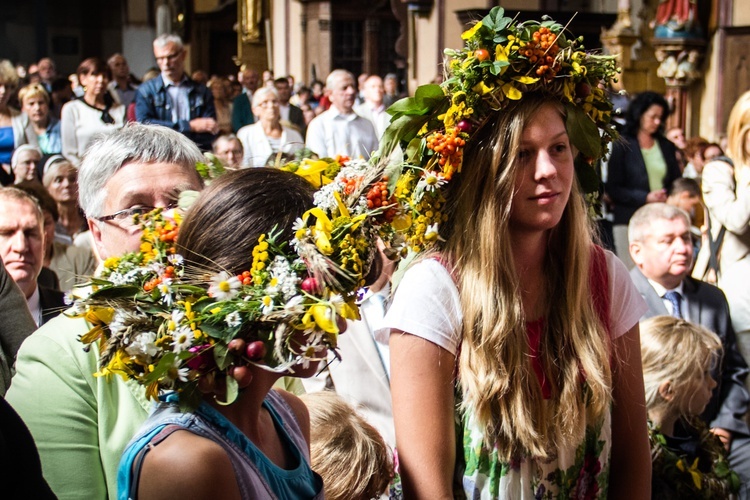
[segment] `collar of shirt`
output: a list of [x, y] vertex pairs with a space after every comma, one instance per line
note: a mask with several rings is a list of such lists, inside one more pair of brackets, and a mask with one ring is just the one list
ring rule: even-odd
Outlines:
[[368, 106], [372, 113], [375, 115], [379, 114], [385, 111], [385, 105], [381, 103], [380, 105], [376, 106], [372, 105], [368, 103]]
[[27, 299], [27, 304], [33, 318], [38, 328], [41, 324], [42, 314], [40, 300], [40, 295], [38, 286], [37, 286], [31, 297]]
[[682, 318], [688, 321], [690, 321], [687, 298], [683, 292], [683, 282], [680, 282], [678, 286], [670, 290], [667, 289], [655, 281], [648, 279], [649, 282], [656, 292], [664, 304], [667, 310], [671, 315], [672, 311], [672, 306], [668, 299], [663, 296], [669, 291], [675, 291], [680, 294], [680, 298]]
[[178, 82], [173, 82], [167, 78], [164, 74], [159, 75], [161, 76], [163, 83], [165, 87], [173, 86], [177, 86], [178, 87], [183, 85], [188, 79], [187, 75], [183, 74], [183, 78]]
[[330, 106], [332, 107], [328, 110], [331, 111], [333, 121], [334, 120], [341, 120], [349, 122], [355, 120], [358, 116], [353, 110], [349, 113], [342, 113], [334, 106]]
[[649, 282], [658, 294], [660, 298], [663, 298], [666, 293], [671, 290], [678, 292], [684, 300], [683, 286], [683, 282], [680, 282], [678, 286], [672, 289], [668, 289], [664, 287], [660, 284], [650, 279], [648, 279]]

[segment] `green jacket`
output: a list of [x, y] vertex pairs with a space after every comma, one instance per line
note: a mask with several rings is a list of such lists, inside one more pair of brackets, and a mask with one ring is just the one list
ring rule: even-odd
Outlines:
[[[18, 353], [15, 374], [6, 398], [20, 415], [30, 430], [35, 441], [41, 458], [44, 477], [59, 499], [117, 499], [117, 470], [123, 450], [149, 414], [153, 403], [146, 400], [144, 388], [131, 380], [126, 382], [120, 376], [113, 376], [109, 381], [102, 377], [92, 376], [98, 369], [98, 350], [95, 345], [87, 353], [77, 337], [88, 332], [89, 327], [84, 319], [61, 315], [46, 324], [24, 341]], [[298, 393], [301, 386], [297, 379], [280, 379], [280, 387]]]

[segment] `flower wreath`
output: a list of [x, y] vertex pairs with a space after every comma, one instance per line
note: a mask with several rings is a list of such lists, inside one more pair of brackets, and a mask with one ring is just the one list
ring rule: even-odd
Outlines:
[[[88, 346], [96, 342], [100, 350], [99, 376], [119, 375], [145, 385], [147, 397], [154, 399], [164, 390], [176, 391], [184, 407], [195, 407], [199, 401], [198, 381], [204, 377], [214, 377], [249, 363], [278, 372], [293, 372], [295, 365], [320, 361], [322, 347], [335, 350], [339, 331], [335, 318], [359, 319], [355, 301], [374, 256], [375, 225], [385, 220], [386, 208], [368, 201], [382, 185], [370, 179], [367, 162], [338, 157], [309, 164], [284, 167], [325, 186], [314, 197], [315, 206], [296, 221], [294, 240], [280, 242], [278, 230], [260, 236], [246, 270], [236, 276], [220, 270], [207, 283], [185, 271], [185, 262], [175, 246], [182, 218], [167, 219], [159, 209], [136, 219], [143, 231], [139, 251], [105, 260], [101, 275], [90, 280], [91, 294], [72, 297], [75, 305], [68, 315], [85, 318], [92, 328], [79, 339]], [[237, 397], [238, 385], [234, 377], [226, 377], [226, 404]], [[229, 343], [238, 338], [246, 342], [244, 352], [233, 352]]]
[[[155, 398], [162, 390], [176, 390], [183, 405], [190, 408], [199, 402], [198, 382], [251, 362], [279, 373], [320, 359], [322, 346], [335, 350], [338, 331], [335, 317], [358, 318], [356, 298], [375, 257], [376, 239], [380, 236], [393, 257], [426, 250], [439, 240], [439, 227], [450, 215], [444, 212], [445, 188], [461, 170], [463, 150], [483, 125], [527, 93], [541, 91], [558, 98], [565, 107], [568, 134], [580, 152], [577, 173], [585, 192], [593, 196], [601, 184], [592, 163], [605, 154], [607, 144], [616, 134], [610, 123], [612, 106], [600, 84], [615, 77], [615, 57], [585, 53], [578, 40], [568, 40], [562, 26], [550, 20], [517, 23], [497, 7], [461, 36], [466, 41], [463, 50], [447, 50], [449, 78], [441, 85], [425, 85], [389, 108], [392, 119], [378, 151], [369, 162], [344, 158], [300, 159], [279, 167], [307, 178], [317, 189], [314, 206], [295, 223], [293, 241], [279, 241], [280, 230], [261, 236], [246, 270], [235, 277], [220, 271], [207, 284], [185, 272], [185, 264], [175, 247], [180, 220], [168, 220], [158, 211], [141, 218], [143, 234], [140, 251], [105, 261], [104, 274], [90, 281], [93, 293], [76, 299], [71, 315], [85, 317], [93, 328], [80, 339], [87, 345], [97, 343], [100, 353], [100, 375], [117, 374], [145, 385], [148, 397]], [[197, 167], [204, 178], [212, 179], [223, 172], [211, 158]], [[237, 398], [237, 381], [226, 376], [227, 404]], [[403, 162], [390, 162], [397, 145], [405, 153]], [[247, 343], [243, 353], [229, 347], [237, 338]]]
[[[740, 482], [736, 473], [730, 468], [724, 447], [718, 437], [712, 433], [704, 423], [695, 419], [687, 425], [692, 426], [699, 441], [698, 447], [699, 455], [690, 464], [685, 456], [679, 454], [667, 447], [665, 437], [653, 423], [649, 421], [649, 433], [654, 477], [660, 479], [673, 489], [680, 497], [709, 499], [726, 498], [739, 491]], [[707, 461], [710, 465], [710, 470], [706, 465]]]
[[407, 226], [406, 236], [412, 250], [420, 251], [438, 239], [439, 222], [445, 219], [441, 209], [446, 201], [442, 190], [462, 168], [464, 148], [484, 125], [527, 94], [540, 92], [559, 100], [565, 108], [567, 130], [572, 143], [580, 153], [576, 159], [577, 176], [592, 210], [598, 211], [601, 182], [594, 165], [607, 151], [607, 144], [618, 135], [611, 122], [613, 107], [606, 90], [600, 86], [617, 80], [616, 57], [585, 52], [580, 39], [568, 39], [563, 26], [552, 20], [518, 22], [505, 16], [503, 8], [495, 7], [480, 21], [461, 35], [466, 44], [459, 50], [445, 49], [447, 80], [440, 85], [433, 84], [420, 86], [413, 97], [400, 100], [387, 110], [393, 117], [381, 143], [381, 155], [386, 155], [399, 145], [404, 150], [406, 162], [390, 177], [399, 179], [393, 187], [402, 207], [411, 207], [411, 219], [397, 219], [401, 232]]

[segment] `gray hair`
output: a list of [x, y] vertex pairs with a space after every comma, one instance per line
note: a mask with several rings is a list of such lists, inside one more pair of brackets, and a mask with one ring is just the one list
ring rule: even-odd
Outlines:
[[40, 148], [29, 144], [24, 144], [15, 149], [12, 155], [11, 160], [11, 167], [14, 167], [18, 165], [18, 159], [21, 153], [27, 151], [31, 151], [36, 152], [39, 156], [39, 160], [43, 156]]
[[107, 196], [105, 184], [124, 166], [131, 163], [170, 163], [179, 165], [198, 176], [195, 167], [198, 162], [204, 162], [205, 158], [195, 143], [182, 134], [166, 127], [136, 123], [131, 123], [121, 129], [96, 135], [89, 143], [80, 166], [78, 179], [79, 189], [79, 205], [89, 217], [100, 216]]
[[689, 228], [690, 224], [690, 217], [685, 211], [675, 206], [664, 203], [647, 203], [636, 211], [631, 218], [628, 227], [628, 238], [630, 243], [637, 242], [641, 242], [645, 238], [647, 229], [650, 228], [652, 222], [656, 220], [669, 220], [682, 219]]
[[333, 89], [337, 80], [347, 77], [352, 79], [353, 82], [357, 82], [352, 72], [342, 69], [335, 69], [330, 73], [326, 79], [326, 87], [329, 89]]
[[262, 87], [257, 90], [253, 93], [252, 100], [252, 107], [258, 106], [261, 99], [265, 98], [269, 94], [274, 95], [278, 100], [278, 93], [275, 88], [269, 87]]
[[174, 44], [181, 50], [183, 49], [184, 45], [181, 37], [175, 34], [162, 34], [153, 41], [153, 45], [159, 48], [163, 48], [169, 44]]

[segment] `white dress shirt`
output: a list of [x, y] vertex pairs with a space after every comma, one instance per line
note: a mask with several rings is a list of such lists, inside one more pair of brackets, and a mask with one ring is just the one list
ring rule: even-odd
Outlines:
[[378, 147], [378, 139], [374, 128], [371, 122], [355, 113], [345, 114], [340, 113], [333, 105], [329, 110], [324, 112], [311, 121], [308, 127], [306, 141], [306, 146], [321, 157], [334, 157], [338, 155], [344, 155], [353, 158], [368, 158]]
[[682, 282], [676, 287], [670, 290], [667, 289], [655, 281], [648, 279], [649, 282], [661, 299], [670, 315], [674, 314], [672, 302], [665, 298], [665, 294], [669, 291], [674, 291], [679, 293], [680, 297], [680, 307], [683, 319], [690, 322], [687, 300], [683, 291], [683, 284]]

